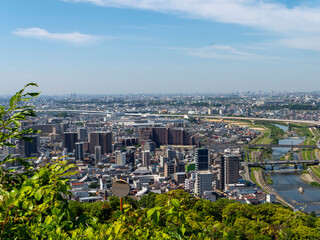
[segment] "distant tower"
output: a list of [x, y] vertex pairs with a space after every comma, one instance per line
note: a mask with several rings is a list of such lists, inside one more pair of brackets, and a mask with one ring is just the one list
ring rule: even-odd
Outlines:
[[102, 158], [101, 157], [101, 146], [95, 146], [95, 165], [97, 165], [100, 161], [101, 163]]
[[209, 166], [209, 153], [208, 149], [196, 149], [195, 158], [196, 166], [196, 170], [199, 171], [208, 170]]
[[84, 159], [84, 143], [82, 142], [78, 142], [80, 143], [76, 143], [75, 146], [75, 159], [78, 160], [83, 161]]

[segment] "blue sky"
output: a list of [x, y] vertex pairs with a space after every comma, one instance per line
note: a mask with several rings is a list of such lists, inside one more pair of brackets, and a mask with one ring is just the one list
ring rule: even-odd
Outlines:
[[2, 84], [0, 94], [11, 94], [28, 82], [38, 82], [41, 91], [45, 94], [83, 93], [87, 94], [144, 93], [186, 93], [203, 92], [208, 93], [241, 91], [245, 90], [286, 91], [320, 91], [320, 0], [313, 1], [231, 0], [42, 0], [11, 0], [1, 2], [0, 15], [0, 79]]

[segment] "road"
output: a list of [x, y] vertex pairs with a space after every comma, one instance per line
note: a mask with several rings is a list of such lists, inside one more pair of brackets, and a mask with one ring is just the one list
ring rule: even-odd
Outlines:
[[[259, 121], [281, 122], [290, 123], [299, 123], [311, 125], [315, 126], [319, 126], [320, 122], [318, 121], [301, 120], [283, 119], [258, 118], [248, 117], [234, 117], [215, 115], [201, 115], [193, 114], [189, 115], [177, 114], [160, 114], [140, 113], [124, 113], [125, 115], [130, 116], [138, 116], [145, 117], [149, 116], [162, 117], [189, 117], [200, 118], [219, 119], [224, 120], [222, 119], [231, 120], [238, 120]], [[37, 109], [34, 111], [39, 112], [65, 112], [76, 113], [93, 114], [106, 115], [111, 113], [112, 112], [100, 111], [79, 110], [61, 109]]]

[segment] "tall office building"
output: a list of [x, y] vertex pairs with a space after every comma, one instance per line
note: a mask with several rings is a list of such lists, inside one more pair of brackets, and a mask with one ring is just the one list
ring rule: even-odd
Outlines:
[[84, 143], [82, 142], [79, 142], [75, 143], [75, 160], [78, 160], [83, 161], [84, 159]]
[[75, 144], [77, 141], [77, 133], [75, 132], [64, 132], [63, 135], [63, 148], [67, 148], [67, 149], [69, 153], [74, 151], [73, 150], [75, 149]]
[[238, 183], [239, 178], [240, 160], [238, 156], [229, 154], [225, 154], [227, 155], [222, 155], [221, 159], [220, 168], [220, 190], [224, 191], [228, 190], [228, 184]]
[[198, 149], [196, 149], [195, 156], [196, 169], [197, 171], [201, 171], [208, 170], [209, 166], [209, 153], [208, 149], [204, 149], [200, 148]]
[[109, 132], [91, 132], [89, 135], [89, 152], [93, 154], [94, 152], [95, 154], [95, 146], [100, 146], [101, 148], [101, 154], [112, 153], [112, 132], [108, 131]]
[[77, 129], [78, 139], [80, 141], [87, 141], [88, 136], [87, 129], [82, 127]]
[[101, 154], [101, 147], [99, 146], [95, 146], [95, 162], [96, 166], [99, 162], [101, 162], [102, 159]]
[[142, 151], [142, 165], [145, 166], [149, 166], [150, 162], [150, 157], [151, 159], [150, 151], [148, 150], [144, 150], [146, 151]]
[[213, 189], [212, 184], [213, 180], [213, 176], [212, 173], [208, 172], [204, 171], [206, 172], [197, 172], [196, 175], [195, 187], [194, 191], [198, 196], [202, 196], [202, 195], [205, 191], [209, 191]]
[[39, 139], [37, 135], [30, 135], [25, 137], [29, 137], [31, 140], [31, 142], [27, 141], [21, 140], [22, 145], [23, 153], [25, 157], [38, 157], [38, 151], [39, 143]]

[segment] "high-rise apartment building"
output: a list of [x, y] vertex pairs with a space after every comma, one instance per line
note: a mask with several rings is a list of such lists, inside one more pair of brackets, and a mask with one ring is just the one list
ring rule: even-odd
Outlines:
[[83, 128], [79, 128], [77, 129], [78, 139], [80, 141], [87, 141], [88, 136], [87, 129], [82, 127]]
[[195, 156], [196, 169], [197, 171], [201, 171], [208, 170], [209, 166], [209, 151], [208, 149], [198, 148], [200, 149], [196, 149]]
[[145, 166], [149, 166], [150, 162], [151, 155], [149, 150], [144, 150], [146, 151], [142, 151], [142, 165]]
[[128, 163], [132, 165], [136, 164], [135, 163], [135, 157], [134, 153], [136, 153], [132, 150], [130, 150], [127, 154]]
[[84, 159], [84, 143], [82, 142], [78, 142], [76, 143], [75, 144], [75, 160], [83, 161]]
[[31, 142], [29, 141], [21, 140], [22, 147], [23, 153], [25, 157], [38, 157], [39, 139], [40, 138], [36, 135], [28, 135], [30, 136], [25, 136], [30, 138]]
[[116, 165], [120, 165], [122, 166], [126, 165], [126, 152], [121, 152], [120, 150], [116, 150], [115, 153], [115, 163]]
[[63, 135], [63, 147], [66, 148], [67, 148], [68, 152], [73, 152], [73, 151], [75, 148], [75, 144], [77, 141], [77, 133], [75, 132], [64, 132]]
[[95, 146], [95, 162], [96, 166], [99, 162], [101, 162], [102, 159], [101, 154], [101, 147], [99, 146]]
[[197, 172], [196, 175], [195, 187], [194, 191], [198, 196], [202, 196], [202, 195], [205, 191], [209, 191], [213, 189], [212, 185], [213, 179], [212, 181], [213, 177], [212, 173], [205, 171], [199, 171], [201, 172]]
[[236, 155], [226, 154], [227, 155], [222, 155], [221, 159], [220, 168], [220, 190], [224, 191], [228, 190], [228, 184], [238, 183], [239, 177], [240, 162], [240, 158]]
[[95, 146], [100, 146], [101, 148], [101, 154], [112, 153], [112, 132], [108, 131], [109, 132], [93, 132], [89, 133], [89, 152], [91, 153], [95, 153]]
[[157, 148], [161, 145], [195, 145], [195, 141], [194, 140], [185, 130], [181, 129], [174, 128], [154, 127], [144, 127], [139, 129], [139, 139], [140, 143], [143, 141], [148, 140], [152, 140], [156, 145]]
[[164, 165], [164, 176], [168, 178], [171, 177], [172, 173], [173, 175], [175, 171], [175, 164], [172, 162], [166, 162]]

